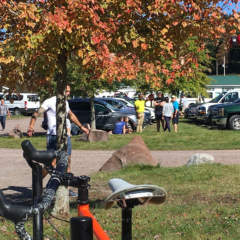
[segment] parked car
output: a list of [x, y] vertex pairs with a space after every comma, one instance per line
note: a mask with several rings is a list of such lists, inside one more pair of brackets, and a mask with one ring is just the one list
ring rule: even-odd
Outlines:
[[11, 112], [15, 114], [13, 115], [25, 114], [23, 115], [31, 114], [40, 108], [40, 98], [38, 94], [32, 93], [21, 93], [17, 94], [13, 93], [14, 94], [10, 94], [4, 95], [5, 103], [8, 107], [10, 111]]
[[[94, 99], [94, 104], [96, 123], [96, 128], [99, 129], [107, 131], [112, 131], [114, 128], [115, 123], [116, 123], [119, 118], [124, 116], [128, 116], [129, 120], [129, 124], [133, 130], [135, 130], [137, 125], [137, 121], [135, 113], [131, 111], [127, 111], [126, 109], [117, 109], [113, 107], [113, 106], [107, 103], [107, 102], [100, 99]], [[71, 111], [75, 114], [82, 124], [90, 124], [91, 122], [91, 110], [90, 99], [78, 98], [73, 99], [69, 100], [69, 104]], [[80, 129], [76, 130], [76, 126], [73, 126], [74, 132], [75, 130], [74, 134], [79, 133]]]
[[[133, 106], [128, 106], [123, 102], [118, 99], [114, 98], [95, 98], [97, 99], [101, 99], [99, 100], [105, 101], [110, 104], [115, 108], [117, 109], [121, 109], [121, 111], [132, 112], [135, 114], [136, 114], [135, 107]], [[151, 124], [151, 113], [150, 111], [146, 109], [144, 112], [144, 123], [145, 125], [150, 124]]]
[[210, 119], [210, 115], [208, 113], [208, 108], [213, 105], [222, 103], [226, 104], [225, 103], [233, 102], [239, 98], [240, 96], [240, 91], [230, 91], [232, 92], [223, 93], [218, 96], [210, 101], [211, 102], [204, 103], [198, 106], [197, 109], [197, 114], [196, 118], [199, 122], [200, 121], [208, 123]]
[[184, 110], [184, 118], [192, 120], [195, 120], [197, 116], [197, 109], [200, 104], [194, 103], [190, 103], [188, 107]]
[[210, 109], [211, 113], [211, 119], [212, 123], [217, 125], [223, 128], [229, 128], [233, 130], [240, 130], [240, 98], [233, 103], [225, 104], [221, 104], [215, 105]]

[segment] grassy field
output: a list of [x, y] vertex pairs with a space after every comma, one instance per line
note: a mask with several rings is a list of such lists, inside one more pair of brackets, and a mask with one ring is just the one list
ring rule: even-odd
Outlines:
[[[165, 203], [158, 205], [137, 206], [133, 210], [132, 222], [133, 240], [207, 240], [235, 240], [239, 239], [240, 233], [240, 209], [239, 205], [240, 201], [239, 185], [240, 179], [240, 166], [225, 166], [218, 164], [172, 168], [141, 166], [129, 167], [116, 172], [106, 173], [99, 173], [93, 176], [92, 175], [90, 193], [91, 205], [96, 207], [92, 211], [112, 240], [121, 240], [121, 209], [116, 206], [108, 210], [105, 210], [101, 201], [110, 193], [107, 183], [109, 179], [116, 177], [121, 178], [133, 184], [154, 184], [165, 188], [168, 194]], [[0, 219], [1, 223], [0, 228], [0, 239], [17, 239], [14, 233], [13, 225], [7, 221]], [[46, 239], [62, 239], [59, 234], [54, 231], [47, 220], [48, 214], [45, 214], [44, 229]], [[61, 222], [57, 223], [53, 223], [61, 233], [65, 235], [65, 239], [70, 239], [69, 234], [69, 227], [67, 223]], [[71, 210], [71, 215], [76, 217], [77, 213], [73, 203]], [[31, 233], [31, 225], [29, 220], [27, 226]]]
[[[237, 165], [231, 166], [216, 164], [198, 166], [170, 168], [143, 166], [133, 166], [118, 171], [105, 173], [101, 172], [91, 176], [91, 188], [89, 189], [92, 211], [112, 240], [121, 240], [121, 209], [116, 206], [109, 210], [103, 209], [103, 201], [110, 192], [107, 182], [114, 177], [121, 178], [133, 184], [153, 184], [163, 187], [167, 192], [167, 198], [164, 204], [158, 205], [137, 206], [133, 210], [133, 214], [132, 218], [133, 224], [133, 240], [236, 240], [240, 239], [240, 206], [240, 194], [238, 185], [240, 181], [240, 166]], [[179, 150], [202, 149], [239, 149], [239, 132], [226, 130], [210, 129], [205, 126], [199, 126], [189, 123], [185, 120], [181, 120], [179, 133], [157, 133], [155, 129], [155, 125], [147, 127], [141, 135], [148, 147], [152, 150]], [[87, 143], [77, 141], [78, 137], [73, 137], [73, 149], [117, 149], [129, 142], [136, 134], [123, 136], [110, 136], [110, 140], [106, 143]], [[70, 239], [69, 226], [67, 223], [60, 221], [48, 220], [49, 215], [46, 212], [44, 223], [45, 240], [53, 240]], [[15, 233], [13, 224], [1, 218], [0, 219], [0, 239], [12, 240], [17, 238]], [[3, 136], [0, 140], [0, 147], [19, 148], [20, 144], [23, 139], [11, 139]], [[42, 137], [33, 137], [31, 140], [37, 149], [44, 149], [46, 140], [44, 136]], [[76, 204], [72, 202], [71, 209], [71, 216], [77, 216]], [[49, 222], [53, 221], [55, 226], [65, 237], [63, 239], [53, 228]], [[31, 221], [28, 221], [27, 227], [30, 232], [32, 231]]]
[[[201, 149], [205, 150], [216, 149], [239, 149], [240, 145], [239, 137], [240, 131], [222, 130], [201, 125], [197, 125], [183, 119], [179, 125], [179, 131], [177, 134], [173, 132], [169, 133], [167, 132], [163, 132], [157, 133], [155, 124], [146, 127], [141, 135], [144, 141], [150, 150], [192, 150]], [[83, 142], [78, 141], [79, 136], [73, 136], [72, 141], [73, 149], [92, 150], [98, 149], [103, 150], [107, 150], [118, 149], [123, 146], [127, 144], [133, 137], [137, 135], [135, 132], [134, 134], [124, 135], [110, 135], [109, 142], [99, 142], [93, 143]], [[0, 140], [0, 148], [20, 148], [21, 141], [26, 138], [18, 139], [14, 139], [6, 137], [2, 137]], [[46, 140], [45, 135], [41, 137], [35, 137], [29, 138], [32, 142], [36, 148], [44, 149], [46, 145]]]

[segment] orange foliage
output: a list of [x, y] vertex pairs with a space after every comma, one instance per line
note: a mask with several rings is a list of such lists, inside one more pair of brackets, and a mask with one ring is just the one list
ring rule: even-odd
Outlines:
[[[169, 0], [163, 1], [158, 0], [152, 1], [129, 0], [125, 1], [108, 0], [104, 1], [86, 0], [79, 1], [69, 0], [56, 0], [48, 1], [44, 0], [32, 1], [11, 1], [11, 3], [1, 0], [0, 5], [0, 14], [1, 18], [0, 27], [5, 29], [8, 34], [6, 41], [0, 42], [0, 63], [3, 63], [7, 74], [2, 75], [1, 80], [6, 82], [21, 78], [21, 81], [32, 81], [31, 77], [25, 77], [28, 75], [33, 77], [40, 85], [44, 83], [43, 79], [51, 79], [57, 71], [63, 71], [59, 60], [62, 53], [66, 54], [66, 59], [73, 55], [79, 58], [79, 63], [85, 68], [91, 70], [96, 77], [106, 78], [111, 81], [115, 79], [121, 80], [122, 78], [133, 79], [137, 77], [138, 73], [145, 73], [146, 81], [153, 81], [157, 87], [162, 82], [158, 75], [163, 75], [167, 84], [172, 84], [176, 76], [183, 75], [191, 64], [192, 58], [188, 52], [188, 47], [184, 42], [191, 36], [196, 36], [196, 45], [202, 47], [205, 40], [218, 38], [227, 33], [233, 33], [239, 26], [239, 13], [235, 11], [233, 15], [225, 19], [223, 10], [216, 5], [220, 0], [211, 5], [209, 1], [192, 1]], [[184, 54], [184, 67], [181, 63], [180, 57]], [[238, 1], [234, 0], [225, 1], [229, 4]], [[32, 75], [28, 74], [31, 69]]]

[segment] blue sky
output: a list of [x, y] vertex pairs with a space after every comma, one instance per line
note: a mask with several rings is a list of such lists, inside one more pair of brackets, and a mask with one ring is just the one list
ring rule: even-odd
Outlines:
[[[237, 4], [227, 5], [225, 3], [224, 10], [225, 11], [229, 14], [231, 14], [233, 9], [237, 11], [238, 13], [240, 10], [240, 2], [239, 0]], [[220, 6], [223, 6], [223, 2], [224, 2], [223, 0], [221, 5], [220, 3]]]

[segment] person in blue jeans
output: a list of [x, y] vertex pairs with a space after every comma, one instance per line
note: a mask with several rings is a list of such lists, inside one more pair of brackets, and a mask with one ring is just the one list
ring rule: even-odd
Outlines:
[[10, 113], [8, 108], [7, 105], [6, 106], [3, 98], [1, 99], [0, 108], [0, 121], [2, 128], [2, 130], [4, 130], [6, 125], [6, 119], [7, 115], [10, 116]]
[[126, 133], [126, 129], [125, 125], [126, 127], [126, 122], [124, 121], [124, 117], [120, 117], [119, 119], [115, 124], [114, 128], [112, 132], [114, 134], [124, 134]]
[[172, 103], [174, 110], [173, 115], [172, 122], [174, 129], [174, 130], [177, 134], [178, 130], [179, 116], [179, 105], [177, 101], [176, 96], [173, 95], [171, 98]]
[[169, 103], [169, 98], [167, 97], [166, 96], [165, 101], [166, 102], [163, 106], [162, 115], [165, 122], [165, 126], [164, 130], [165, 132], [168, 128], [169, 133], [171, 130], [170, 125], [170, 121], [172, 118], [173, 113], [174, 109], [172, 103]]

